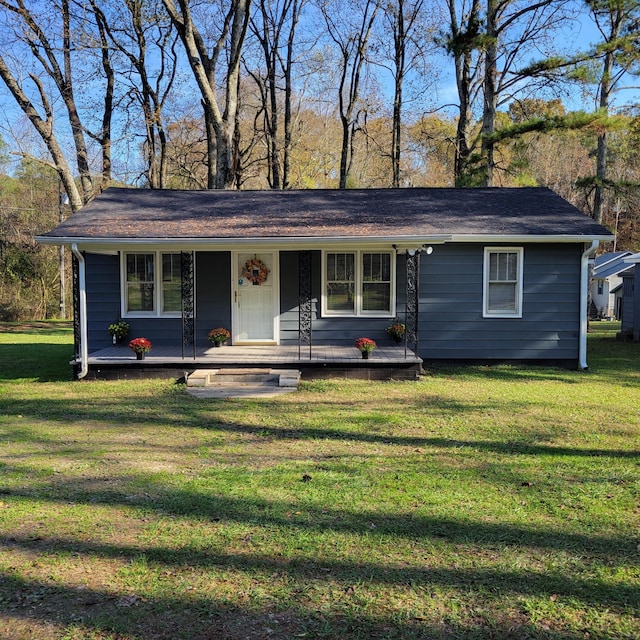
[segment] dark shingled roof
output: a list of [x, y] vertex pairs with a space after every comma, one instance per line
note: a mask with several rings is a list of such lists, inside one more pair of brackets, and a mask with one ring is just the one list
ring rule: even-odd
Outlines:
[[275, 238], [401, 237], [438, 235], [575, 236], [588, 238], [607, 236], [611, 233], [547, 188], [417, 189], [263, 191], [188, 191], [109, 188], [87, 206], [41, 238], [51, 241], [56, 238], [111, 239], [148, 238], [152, 239]]

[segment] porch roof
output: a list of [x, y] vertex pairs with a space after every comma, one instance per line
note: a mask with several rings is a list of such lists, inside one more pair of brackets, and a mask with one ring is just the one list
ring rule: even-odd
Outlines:
[[48, 233], [38, 237], [41, 242], [56, 244], [93, 244], [147, 242], [194, 244], [206, 242], [230, 243], [239, 242], [361, 241], [375, 239], [388, 241], [437, 240], [484, 241], [527, 239], [533, 241], [585, 241], [593, 239], [608, 240], [614, 238], [607, 229], [596, 223], [558, 195], [546, 188], [492, 188], [470, 189], [432, 188], [345, 190], [255, 191], [234, 191], [218, 190], [192, 191], [109, 188], [89, 204]]

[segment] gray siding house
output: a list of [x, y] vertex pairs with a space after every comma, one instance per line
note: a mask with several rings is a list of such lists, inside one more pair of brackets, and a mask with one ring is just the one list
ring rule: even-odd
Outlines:
[[110, 188], [38, 241], [69, 246], [74, 256], [77, 368], [79, 377], [86, 375], [92, 355], [112, 345], [107, 326], [120, 317], [130, 323], [130, 336], [145, 336], [153, 342], [154, 351], [179, 348], [186, 359], [202, 354], [210, 345], [206, 336], [213, 327], [227, 327], [231, 334], [230, 346], [299, 346], [299, 359], [314, 358], [314, 349], [326, 345], [352, 349], [355, 338], [369, 336], [380, 345], [390, 341], [385, 330], [394, 319], [406, 325], [404, 348], [425, 362], [539, 362], [586, 368], [587, 270], [600, 242], [614, 239], [610, 232], [546, 188], [260, 191], [183, 191]]
[[640, 262], [640, 253], [636, 253], [625, 258], [628, 269], [621, 274], [622, 278], [622, 302], [621, 325], [620, 337], [623, 339], [630, 339], [636, 342], [640, 341], [640, 269], [638, 265]]
[[632, 253], [627, 251], [619, 251], [621, 252], [605, 253], [597, 256], [594, 263], [594, 267], [591, 276], [591, 303], [590, 316], [594, 318], [621, 319], [621, 311], [620, 307], [621, 297], [616, 295], [616, 291], [621, 287], [622, 283], [621, 273], [629, 267], [624, 259]]

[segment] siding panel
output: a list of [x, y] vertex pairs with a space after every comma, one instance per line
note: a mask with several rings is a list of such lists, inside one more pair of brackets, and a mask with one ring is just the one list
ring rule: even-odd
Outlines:
[[436, 247], [432, 256], [423, 256], [421, 274], [420, 305], [420, 355], [426, 360], [494, 360], [527, 359], [577, 360], [579, 333], [580, 267], [581, 245], [524, 245], [524, 268], [523, 317], [519, 319], [501, 318], [482, 318], [483, 263], [484, 245], [445, 245]]
[[[205, 347], [209, 345], [207, 337], [210, 330], [221, 326], [231, 330], [231, 252], [197, 252], [195, 261], [196, 313], [196, 322], [195, 333], [197, 346]], [[180, 334], [176, 337], [181, 340]]]
[[112, 344], [112, 339], [108, 331], [108, 326], [120, 316], [121, 309], [119, 256], [92, 254], [85, 254], [85, 266], [87, 297], [88, 323], [87, 321], [89, 351], [105, 348]]
[[[355, 339], [365, 336], [373, 339], [380, 344], [390, 343], [390, 339], [385, 332], [391, 318], [345, 317], [322, 317], [320, 303], [322, 282], [321, 265], [321, 251], [312, 251], [312, 294], [313, 298], [312, 315], [312, 339], [314, 344], [331, 344], [347, 346], [353, 345]], [[280, 288], [281, 294], [280, 337], [281, 344], [298, 344], [298, 251], [282, 251], [280, 255]], [[404, 313], [405, 283], [405, 273], [404, 258], [399, 256], [397, 263], [398, 288], [397, 295], [399, 312]]]
[[[231, 292], [230, 252], [203, 252], [196, 255], [195, 271], [196, 311], [196, 343], [199, 347], [208, 345], [207, 336], [210, 329], [219, 326], [231, 327]], [[89, 350], [97, 350], [111, 345], [111, 338], [107, 330], [108, 325], [120, 315], [121, 304], [120, 281], [120, 256], [86, 254], [86, 263]], [[130, 325], [129, 338], [144, 336], [151, 340], [152, 344], [170, 346], [182, 343], [182, 322], [180, 318], [149, 317], [151, 318], [125, 318]]]

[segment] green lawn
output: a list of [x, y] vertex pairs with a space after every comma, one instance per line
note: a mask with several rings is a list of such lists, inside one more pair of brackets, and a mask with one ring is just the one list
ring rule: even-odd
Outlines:
[[181, 386], [162, 381], [70, 382], [71, 334], [64, 323], [38, 327], [2, 326], [0, 333], [0, 635], [1, 639], [192, 640], [275, 638], [377, 639], [382, 638], [609, 640], [640, 638], [639, 603], [640, 345], [615, 341], [616, 323], [595, 323], [589, 337], [589, 372], [542, 368], [483, 367], [431, 369], [419, 382], [387, 383], [328, 381], [304, 383], [300, 392], [258, 401], [193, 399]]

